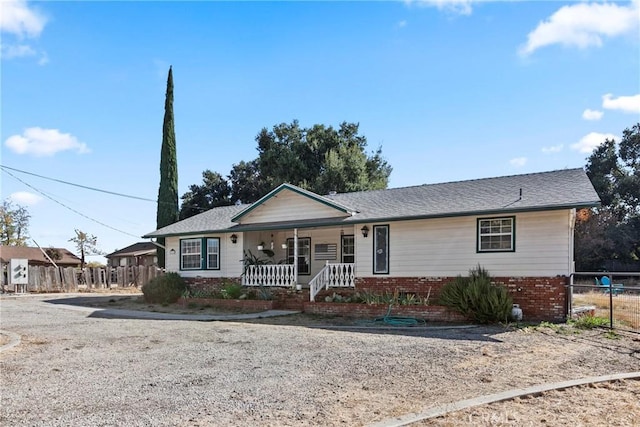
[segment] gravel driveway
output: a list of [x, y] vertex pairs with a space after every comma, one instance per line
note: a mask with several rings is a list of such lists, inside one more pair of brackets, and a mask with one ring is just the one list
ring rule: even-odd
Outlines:
[[256, 323], [169, 321], [95, 318], [83, 312], [44, 302], [49, 296], [3, 297], [0, 303], [0, 329], [22, 335], [21, 345], [0, 353], [0, 424], [16, 426], [239, 426], [364, 425], [410, 412], [418, 412], [430, 406], [532, 385], [613, 373], [637, 371], [640, 367], [640, 337], [627, 334], [616, 340], [604, 338], [602, 332], [590, 331], [573, 336], [530, 330], [506, 330], [500, 327], [442, 330], [421, 329], [405, 334], [366, 331], [332, 330], [291, 325]]

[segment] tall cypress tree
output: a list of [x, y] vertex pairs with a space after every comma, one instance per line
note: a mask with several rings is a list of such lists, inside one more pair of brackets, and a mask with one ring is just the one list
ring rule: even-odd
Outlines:
[[[157, 227], [158, 229], [171, 224], [177, 222], [179, 218], [178, 201], [178, 179], [173, 107], [173, 83], [172, 68], [170, 67], [168, 74], [165, 104], [165, 111], [163, 125], [163, 133], [160, 164], [160, 181], [157, 205]], [[165, 268], [165, 250], [158, 247], [157, 254], [159, 267]], [[159, 238], [158, 243], [164, 246], [165, 242], [165, 238]]]

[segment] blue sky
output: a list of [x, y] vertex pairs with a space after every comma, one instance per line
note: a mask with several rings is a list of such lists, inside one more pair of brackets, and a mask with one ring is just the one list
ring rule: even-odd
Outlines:
[[[257, 157], [255, 138], [260, 129], [296, 119], [304, 126], [319, 124], [338, 126], [341, 121], [358, 122], [372, 152], [379, 147], [393, 168], [389, 187], [404, 186], [579, 167], [593, 149], [607, 137], [616, 137], [640, 120], [640, 2], [566, 1], [498, 1], [448, 0], [393, 2], [29, 2], [1, 0], [1, 121], [2, 165], [69, 182], [153, 200], [157, 199], [164, 99], [169, 65], [173, 66], [175, 90], [174, 104], [180, 196], [208, 169], [227, 175], [233, 164]], [[156, 205], [151, 202], [90, 191], [5, 169], [2, 174], [2, 198], [27, 207], [31, 215], [29, 234], [42, 246], [69, 247], [75, 228], [97, 236], [99, 248], [108, 253], [143, 239], [138, 237], [155, 229]]]

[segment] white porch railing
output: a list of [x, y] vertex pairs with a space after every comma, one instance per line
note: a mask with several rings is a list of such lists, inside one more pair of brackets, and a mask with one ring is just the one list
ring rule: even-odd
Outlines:
[[326, 289], [338, 287], [355, 287], [355, 264], [349, 263], [343, 263], [329, 264], [328, 261], [324, 268], [309, 282], [310, 290], [310, 301], [315, 301], [315, 297], [323, 288]]
[[272, 264], [270, 265], [252, 265], [248, 266], [243, 276], [243, 285], [246, 286], [287, 287], [295, 285], [295, 276], [294, 265], [290, 264]]

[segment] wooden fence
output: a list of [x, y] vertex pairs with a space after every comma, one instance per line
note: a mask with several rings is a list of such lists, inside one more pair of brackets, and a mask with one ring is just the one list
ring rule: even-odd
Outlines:
[[6, 274], [2, 274], [2, 289], [19, 292], [75, 292], [94, 289], [106, 289], [128, 287], [139, 288], [154, 278], [164, 274], [162, 270], [152, 266], [138, 266], [107, 268], [91, 268], [87, 267], [83, 270], [71, 267], [35, 266], [28, 266], [28, 285], [10, 285], [7, 281]]

